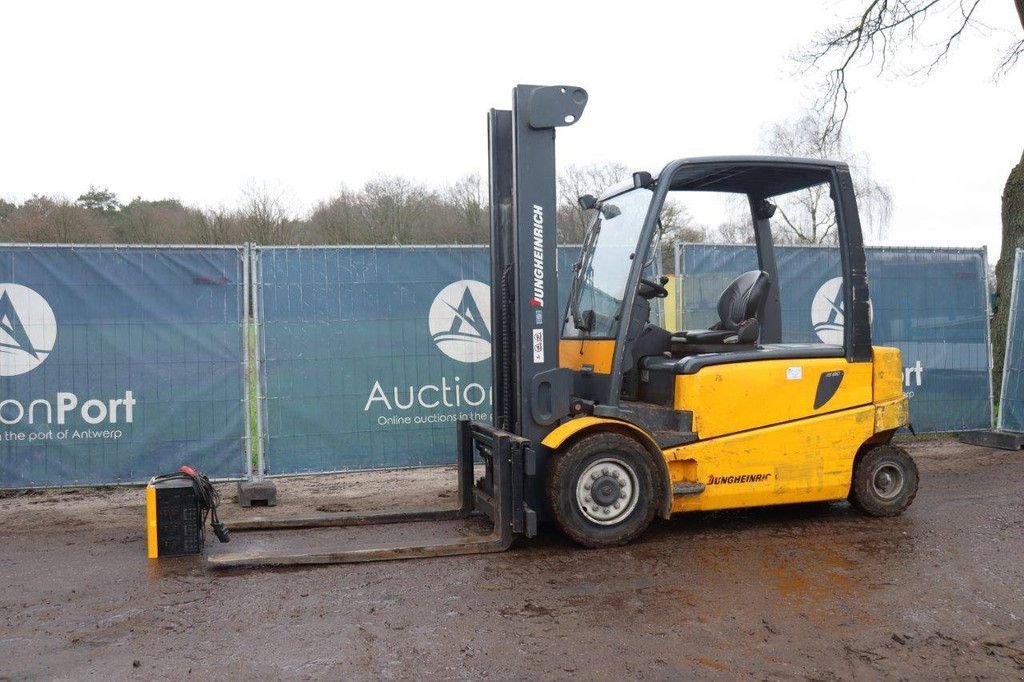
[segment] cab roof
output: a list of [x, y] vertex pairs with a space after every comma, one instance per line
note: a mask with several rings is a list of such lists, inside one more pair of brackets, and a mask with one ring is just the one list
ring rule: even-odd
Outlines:
[[[713, 156], [677, 159], [671, 162], [653, 179], [657, 182], [666, 177], [671, 178], [670, 191], [700, 191], [750, 194], [766, 198], [799, 190], [830, 181], [835, 170], [848, 168], [847, 164], [839, 161], [793, 157], [765, 156]], [[623, 192], [634, 186], [631, 180], [614, 186], [602, 194], [602, 200]]]

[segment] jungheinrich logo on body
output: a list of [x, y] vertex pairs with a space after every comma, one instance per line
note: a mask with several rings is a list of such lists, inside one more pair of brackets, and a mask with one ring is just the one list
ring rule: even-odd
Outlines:
[[489, 359], [491, 355], [490, 305], [490, 292], [488, 286], [476, 280], [461, 280], [448, 285], [437, 294], [430, 308], [428, 324], [434, 342], [443, 353], [454, 360], [466, 363], [474, 363]]
[[709, 475], [707, 485], [727, 485], [745, 483], [760, 483], [766, 481], [771, 478], [772, 473], [759, 473], [755, 474], [729, 475]]
[[826, 344], [842, 345], [844, 341], [844, 325], [845, 321], [843, 297], [843, 282], [842, 277], [835, 277], [823, 283], [814, 296], [811, 306], [811, 319], [814, 330], [821, 341]]
[[544, 220], [543, 207], [534, 204], [533, 209], [533, 296], [530, 301], [531, 305], [538, 308], [543, 307], [545, 294], [544, 287]]
[[52, 352], [56, 341], [57, 329], [54, 313], [45, 299], [35, 291], [25, 286], [11, 283], [0, 283], [0, 376], [16, 376], [30, 371], [40, 365]]

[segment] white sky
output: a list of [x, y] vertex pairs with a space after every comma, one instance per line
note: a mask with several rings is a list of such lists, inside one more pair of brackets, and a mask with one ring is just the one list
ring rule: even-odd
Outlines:
[[[33, 193], [79, 195], [91, 184], [109, 187], [123, 199], [175, 197], [197, 205], [234, 205], [246, 184], [264, 184], [284, 192], [298, 213], [344, 184], [355, 188], [378, 173], [401, 174], [429, 184], [448, 182], [468, 172], [486, 173], [485, 110], [509, 106], [514, 83], [579, 84], [590, 91], [589, 107], [577, 125], [560, 132], [559, 164], [614, 160], [653, 172], [674, 157], [755, 152], [765, 126], [797, 115], [813, 98], [814, 78], [800, 78], [786, 58], [835, 16], [853, 14], [863, 2], [805, 0], [690, 3], [525, 2], [399, 3], [380, 0], [373, 3], [16, 3], [0, 8], [0, 196], [20, 201]], [[870, 157], [874, 175], [893, 189], [897, 208], [885, 240], [888, 244], [989, 246], [992, 261], [999, 247], [1001, 189], [1024, 146], [1024, 65], [996, 84], [991, 78], [998, 52], [1009, 41], [1009, 33], [969, 34], [946, 65], [929, 80], [896, 79], [861, 70], [853, 75], [856, 88], [847, 130], [852, 145]], [[987, 0], [985, 21], [1012, 31], [1017, 20], [1010, 0]]]

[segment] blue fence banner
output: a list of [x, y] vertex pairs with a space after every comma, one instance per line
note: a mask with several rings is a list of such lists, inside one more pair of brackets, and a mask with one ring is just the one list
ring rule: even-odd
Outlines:
[[[455, 421], [462, 416], [487, 421], [491, 418], [489, 251], [486, 247], [261, 247], [256, 250], [255, 282], [261, 356], [261, 398], [265, 467], [270, 475], [447, 464], [455, 462]], [[567, 248], [559, 251], [559, 294], [563, 306], [577, 249]]]
[[141, 247], [2, 245], [0, 249], [0, 488], [140, 482], [188, 463], [215, 477], [236, 477], [245, 473], [245, 359], [242, 334], [246, 263], [244, 247]]
[[[987, 266], [984, 249], [868, 247], [866, 253], [872, 309], [873, 344], [899, 347], [903, 358], [905, 394], [910, 397], [912, 425], [919, 431], [960, 431], [992, 428], [992, 399]], [[784, 343], [842, 343], [843, 323], [840, 258], [837, 248], [784, 246], [776, 248]], [[738, 274], [759, 268], [753, 245], [684, 244], [677, 252], [677, 271], [682, 274], [682, 314], [684, 328], [700, 329], [718, 320], [716, 305], [723, 288]]]
[[1016, 249], [1010, 300], [1004, 303], [1010, 306], [1008, 319], [1006, 343], [1000, 399], [998, 425], [1000, 430], [1024, 432], [1024, 249]]

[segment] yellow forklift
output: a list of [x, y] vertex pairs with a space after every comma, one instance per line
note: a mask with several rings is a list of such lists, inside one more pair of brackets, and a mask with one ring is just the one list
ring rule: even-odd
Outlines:
[[[546, 520], [583, 546], [598, 547], [624, 544], [641, 535], [656, 515], [842, 499], [871, 516], [892, 516], [906, 510], [916, 494], [919, 474], [910, 455], [890, 441], [897, 430], [909, 424], [899, 350], [871, 344], [870, 306], [861, 229], [848, 165], [834, 161], [756, 156], [687, 158], [671, 161], [656, 175], [641, 171], [597, 197], [580, 197], [581, 206], [592, 213], [564, 310], [558, 306], [556, 271], [556, 216], [555, 129], [577, 123], [587, 103], [587, 92], [575, 86], [517, 86], [512, 109], [489, 112], [493, 373], [493, 422], [461, 422], [457, 430], [459, 505], [456, 509], [255, 519], [232, 525], [233, 532], [452, 519], [484, 514], [495, 525], [491, 533], [432, 543], [352, 548], [324, 546], [322, 551], [299, 553], [264, 545], [208, 557], [214, 566], [341, 563], [502, 551], [519, 535], [532, 537]], [[759, 269], [741, 274], [723, 290], [717, 308], [719, 320], [708, 329], [667, 330], [652, 320], [652, 302], [668, 295], [666, 278], [656, 276], [662, 211], [668, 200], [688, 192], [717, 192], [741, 197], [749, 206]], [[771, 224], [778, 196], [816, 186], [825, 186], [835, 217], [843, 283], [833, 305], [841, 344], [785, 343]], [[483, 464], [484, 475], [475, 481], [474, 463]]]

